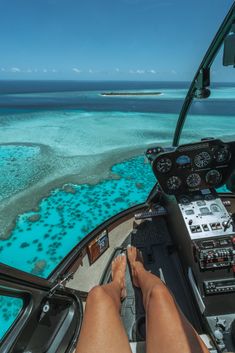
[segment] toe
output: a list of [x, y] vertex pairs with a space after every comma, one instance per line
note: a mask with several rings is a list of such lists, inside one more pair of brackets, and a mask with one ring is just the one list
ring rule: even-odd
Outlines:
[[128, 245], [127, 252], [129, 261], [131, 262], [135, 261], [136, 255], [136, 248], [130, 245], [129, 247]]

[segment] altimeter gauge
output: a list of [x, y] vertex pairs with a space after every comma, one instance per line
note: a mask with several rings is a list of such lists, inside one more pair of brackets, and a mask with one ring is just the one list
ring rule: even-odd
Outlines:
[[209, 153], [205, 151], [199, 153], [195, 156], [194, 161], [194, 165], [195, 163], [196, 167], [200, 168], [204, 168], [208, 166], [211, 161], [211, 157]]
[[215, 160], [219, 163], [223, 163], [228, 161], [229, 160], [231, 155], [230, 154], [229, 150], [225, 147], [223, 147], [219, 148], [215, 153], [214, 156]]
[[193, 174], [189, 174], [186, 180], [187, 185], [191, 188], [194, 188], [199, 186], [201, 182], [201, 178], [199, 174], [195, 173], [191, 173]]
[[181, 180], [180, 178], [176, 176], [174, 176], [170, 177], [167, 181], [167, 186], [170, 191], [174, 191], [178, 189], [179, 188], [181, 184]]
[[172, 164], [171, 160], [168, 158], [162, 158], [158, 160], [156, 166], [157, 170], [162, 173], [166, 173], [170, 171]]
[[219, 184], [222, 178], [222, 177], [221, 173], [217, 170], [215, 169], [210, 170], [208, 173], [207, 172], [205, 179], [206, 177], [206, 183], [210, 185], [208, 186], [215, 186]]

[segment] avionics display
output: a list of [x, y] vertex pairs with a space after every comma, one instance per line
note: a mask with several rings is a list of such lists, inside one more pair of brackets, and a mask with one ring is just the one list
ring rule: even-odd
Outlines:
[[189, 166], [191, 164], [191, 160], [189, 156], [185, 155], [182, 155], [178, 157], [175, 162], [176, 162], [177, 166], [180, 167], [184, 167], [182, 168]]

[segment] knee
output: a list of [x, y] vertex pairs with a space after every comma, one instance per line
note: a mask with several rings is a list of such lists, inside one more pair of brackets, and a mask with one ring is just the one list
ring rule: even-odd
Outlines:
[[95, 302], [102, 300], [104, 295], [104, 291], [102, 287], [98, 285], [94, 287], [89, 291], [87, 300], [91, 301], [92, 300], [97, 301]]
[[169, 292], [167, 288], [163, 285], [157, 284], [153, 286], [148, 294], [148, 303], [153, 301], [156, 302], [161, 302], [168, 299], [166, 298], [169, 296]]
[[111, 303], [110, 297], [108, 296], [106, 292], [102, 286], [97, 285], [91, 289], [88, 295], [87, 302], [87, 304], [89, 304], [93, 303], [97, 305], [97, 304], [106, 306]]

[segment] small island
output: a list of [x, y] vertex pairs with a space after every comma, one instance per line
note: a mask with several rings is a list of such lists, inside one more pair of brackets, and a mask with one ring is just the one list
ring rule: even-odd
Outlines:
[[102, 94], [101, 92], [101, 96], [149, 96], [162, 95], [162, 93], [160, 92], [103, 92]]

